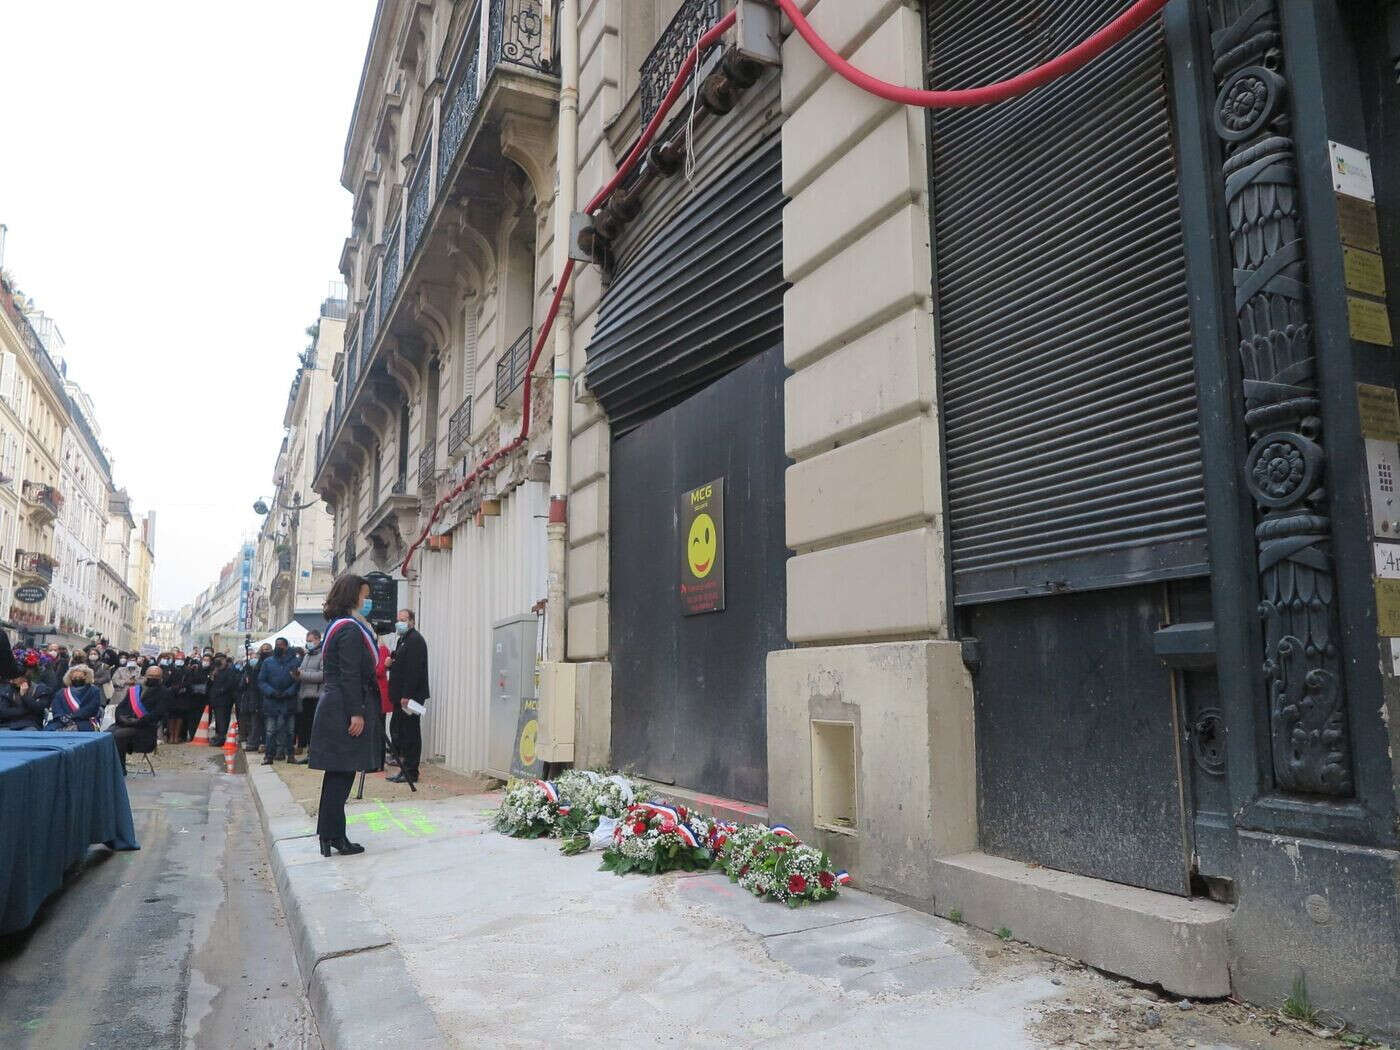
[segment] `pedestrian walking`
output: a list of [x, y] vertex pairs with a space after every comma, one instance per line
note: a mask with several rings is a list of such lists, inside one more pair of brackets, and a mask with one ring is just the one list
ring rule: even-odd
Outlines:
[[293, 761], [292, 744], [292, 723], [298, 690], [298, 684], [292, 673], [297, 666], [286, 638], [277, 637], [272, 653], [261, 661], [258, 672], [258, 683], [263, 699], [265, 750], [264, 764], [271, 764], [280, 755], [289, 761]]
[[299, 709], [296, 717], [294, 749], [298, 755], [309, 746], [311, 728], [314, 722], [314, 715], [323, 679], [322, 666], [321, 633], [313, 629], [307, 632], [305, 653], [294, 675], [298, 683], [298, 699]]
[[409, 609], [401, 609], [398, 614], [395, 626], [398, 642], [388, 665], [390, 699], [393, 705], [390, 731], [400, 762], [400, 773], [387, 779], [391, 782], [414, 784], [418, 779], [422, 748], [421, 713], [414, 710], [412, 705], [426, 705], [429, 699], [428, 668], [428, 652], [425, 638], [417, 631], [414, 613]]
[[372, 608], [367, 581], [355, 574], [345, 574], [334, 582], [322, 610], [329, 623], [322, 648], [323, 686], [314, 717], [309, 753], [310, 768], [324, 771], [317, 826], [322, 856], [330, 856], [332, 848], [342, 854], [361, 853], [364, 846], [349, 841], [346, 835], [345, 804], [357, 772], [372, 772], [382, 768], [380, 721], [375, 714], [379, 695], [374, 672], [379, 657], [374, 631], [366, 619]]

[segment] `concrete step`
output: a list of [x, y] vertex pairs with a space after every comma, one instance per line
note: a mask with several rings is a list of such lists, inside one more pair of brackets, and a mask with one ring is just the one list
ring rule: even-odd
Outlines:
[[634, 778], [649, 787], [657, 798], [664, 799], [668, 804], [685, 806], [689, 809], [714, 819], [747, 824], [768, 823], [768, 808], [764, 805], [739, 801], [641, 778]]
[[1013, 938], [1145, 984], [1157, 984], [1173, 994], [1198, 998], [1222, 997], [1230, 993], [1228, 933], [1232, 907], [1211, 901], [1181, 897], [1029, 865], [978, 851], [933, 860], [934, 912], [945, 917], [956, 910], [965, 922], [989, 931], [1010, 928]]

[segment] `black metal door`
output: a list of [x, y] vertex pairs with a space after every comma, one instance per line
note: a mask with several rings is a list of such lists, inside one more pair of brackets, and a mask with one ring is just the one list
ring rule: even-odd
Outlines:
[[[783, 485], [782, 349], [775, 346], [614, 441], [612, 450], [611, 515], [611, 589], [613, 672], [613, 753], [618, 766], [658, 780], [742, 800], [762, 802], [767, 798], [766, 698], [765, 669], [768, 652], [785, 647], [785, 533]], [[683, 617], [677, 592], [684, 543], [679, 531], [678, 496], [722, 476], [725, 484], [724, 559], [726, 606], [722, 612]]]
[[[1076, 74], [1015, 102], [963, 111], [937, 111], [931, 119], [940, 369], [954, 599], [961, 633], [981, 643], [976, 690], [980, 839], [987, 851], [1125, 883], [1186, 894], [1189, 868], [1176, 690], [1171, 673], [1154, 654], [1153, 634], [1172, 618], [1177, 582], [1208, 574], [1204, 493], [1178, 188], [1161, 27], [1155, 23]], [[927, 5], [930, 80], [938, 88], [964, 87], [1001, 79], [1063, 52], [1126, 9], [1129, 0], [931, 2]]]

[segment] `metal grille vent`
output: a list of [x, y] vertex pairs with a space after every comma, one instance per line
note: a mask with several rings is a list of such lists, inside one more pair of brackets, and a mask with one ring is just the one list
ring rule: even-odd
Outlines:
[[[1205, 508], [1178, 190], [1160, 22], [1155, 22], [1088, 67], [1024, 98], [996, 106], [934, 112], [932, 173], [942, 394], [956, 598], [964, 603], [1194, 574], [1205, 569]], [[1126, 0], [1076, 0], [1058, 3], [991, 0], [928, 4], [930, 83], [942, 89], [990, 83], [1040, 63], [1083, 39], [1129, 6]]]

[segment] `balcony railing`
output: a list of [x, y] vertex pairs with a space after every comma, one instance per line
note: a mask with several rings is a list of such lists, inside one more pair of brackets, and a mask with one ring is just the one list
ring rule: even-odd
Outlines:
[[[430, 193], [431, 170], [430, 159], [430, 142], [425, 141], [422, 148], [422, 155], [410, 180], [406, 205], [404, 252], [405, 259], [411, 259], [419, 244], [427, 222], [431, 202]], [[393, 293], [386, 293], [385, 299], [391, 301]]]
[[511, 394], [522, 384], [528, 367], [531, 348], [531, 329], [526, 329], [497, 361], [496, 368], [496, 407], [504, 405]]
[[435, 491], [436, 483], [435, 475], [436, 465], [436, 442], [435, 438], [428, 438], [425, 442], [420, 454], [418, 464], [418, 483], [421, 495], [430, 495]]
[[478, 103], [479, 37], [474, 31], [466, 36], [453, 66], [444, 98], [439, 146], [439, 184], [445, 178], [466, 136]]
[[554, 72], [555, 57], [545, 45], [545, 4], [538, 0], [493, 0], [491, 5], [488, 64], [488, 72], [501, 60], [546, 72]]
[[368, 292], [365, 306], [359, 352], [357, 356], [357, 365], [363, 362], [367, 355], [372, 354], [378, 327], [377, 299], [376, 294], [377, 290], [375, 284], [371, 283]]
[[[384, 259], [382, 294], [380, 298], [380, 323], [385, 320], [384, 314], [393, 301], [400, 282], [401, 270], [399, 247], [399, 228], [397, 223], [386, 239], [386, 247]], [[405, 257], [411, 257], [411, 249], [405, 252]]]
[[448, 441], [448, 456], [454, 455], [465, 447], [471, 432], [472, 424], [472, 396], [467, 396], [460, 405], [451, 415], [449, 420]]
[[720, 0], [685, 0], [644, 61], [640, 70], [640, 96], [641, 124], [644, 128], [653, 117], [679, 71], [686, 56], [702, 35], [720, 19], [722, 13]]
[[57, 564], [56, 559], [41, 552], [29, 552], [17, 550], [15, 554], [15, 564], [21, 573], [51, 583]]
[[34, 482], [25, 482], [22, 489], [23, 497], [30, 502], [55, 517], [60, 513], [64, 499], [58, 489], [53, 486]]

